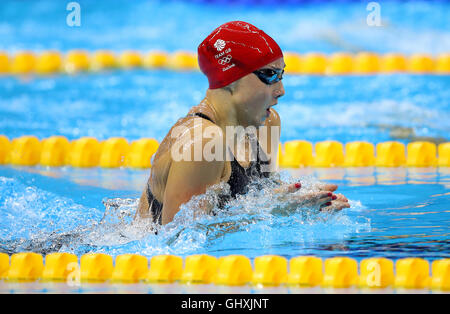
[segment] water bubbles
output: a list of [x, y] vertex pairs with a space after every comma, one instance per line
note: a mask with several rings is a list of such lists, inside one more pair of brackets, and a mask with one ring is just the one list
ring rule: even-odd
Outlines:
[[[270, 252], [292, 254], [292, 248], [307, 247], [321, 241], [332, 239], [341, 239], [370, 228], [370, 221], [356, 215], [363, 207], [359, 201], [350, 201], [352, 208], [336, 213], [323, 213], [317, 208], [292, 204], [292, 200], [283, 197], [273, 191], [281, 184], [290, 184], [299, 181], [285, 173], [280, 173], [270, 178], [258, 179], [250, 183], [248, 193], [238, 196], [222, 206], [220, 198], [230, 195], [230, 186], [223, 182], [209, 188], [204, 194], [195, 196], [188, 202], [182, 205], [171, 223], [163, 226], [153, 223], [151, 219], [134, 219], [139, 202], [137, 198], [104, 198], [99, 209], [93, 209], [77, 204], [73, 201], [33, 186], [26, 186], [14, 179], [0, 178], [0, 188], [8, 192], [0, 198], [0, 206], [4, 215], [10, 217], [1, 219], [3, 242], [0, 249], [11, 253], [25, 250], [46, 253], [58, 251], [72, 252], [79, 255], [89, 252], [101, 252], [113, 255], [131, 253], [147, 255], [168, 254], [186, 255], [204, 253], [216, 255], [241, 254], [257, 256]], [[301, 195], [318, 191], [322, 183], [313, 177], [304, 176], [300, 180], [302, 187], [292, 195]]]

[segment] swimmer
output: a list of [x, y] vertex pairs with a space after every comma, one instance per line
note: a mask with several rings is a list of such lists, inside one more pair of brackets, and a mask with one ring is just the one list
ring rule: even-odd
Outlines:
[[[276, 167], [276, 159], [267, 156], [276, 156], [277, 144], [272, 146], [272, 140], [279, 141], [279, 133], [270, 131], [281, 126], [280, 117], [273, 107], [285, 93], [282, 81], [285, 65], [281, 49], [273, 39], [261, 30], [248, 23], [240, 21], [234, 21], [223, 24], [213, 31], [198, 47], [198, 60], [200, 68], [208, 79], [209, 87], [203, 100], [196, 106], [192, 107], [186, 116], [178, 120], [161, 143], [154, 157], [151, 173], [146, 186], [140, 198], [136, 216], [140, 218], [150, 218], [156, 223], [164, 225], [172, 221], [180, 206], [196, 195], [204, 194], [208, 188], [221, 182], [228, 182], [231, 193], [220, 198], [220, 205], [239, 194], [245, 194], [253, 178], [270, 178]], [[350, 207], [346, 198], [340, 194], [332, 194], [338, 187], [333, 184], [322, 184], [318, 191], [301, 195], [296, 193], [301, 187], [300, 183], [284, 185], [280, 184], [274, 191], [280, 198], [298, 206], [316, 206], [325, 211], [335, 211]], [[194, 155], [196, 151], [204, 152], [211, 148], [210, 138], [185, 136], [185, 134], [214, 133], [219, 145], [214, 148], [214, 155], [223, 158], [200, 158]], [[240, 126], [244, 129], [256, 129], [256, 136], [249, 135], [228, 137], [227, 128]], [[180, 150], [189, 158], [174, 159], [174, 154]], [[201, 211], [210, 212], [213, 205], [205, 203]], [[265, 137], [259, 142], [261, 127], [266, 127]], [[181, 127], [184, 131], [178, 132]]]

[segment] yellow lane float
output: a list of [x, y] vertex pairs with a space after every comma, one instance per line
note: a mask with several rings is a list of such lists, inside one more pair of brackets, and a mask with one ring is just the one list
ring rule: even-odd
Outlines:
[[33, 52], [25, 51], [24, 52], [20, 52], [14, 55], [14, 56], [12, 60], [10, 69], [13, 74], [23, 75], [24, 74], [28, 74], [32, 73], [35, 69], [36, 61], [36, 57]]
[[36, 69], [35, 69], [37, 74], [46, 75], [58, 73], [63, 69], [63, 59], [60, 53], [56, 51], [48, 51], [41, 53], [38, 57], [36, 63]]
[[[64, 53], [56, 51], [46, 51], [39, 53], [28, 51], [23, 51], [11, 54], [6, 51], [0, 51], [0, 74], [8, 74], [23, 75], [35, 73], [41, 75], [53, 74], [63, 72], [71, 74], [88, 71], [97, 71], [115, 69], [133, 69], [137, 68], [154, 69], [165, 69], [179, 71], [198, 71], [199, 69], [196, 52], [180, 50], [171, 53], [159, 50], [151, 50], [147, 52], [128, 50], [119, 53], [101, 49], [90, 52], [83, 50], [75, 49]], [[436, 56], [418, 53], [410, 55], [406, 55], [394, 52], [383, 54], [362, 51], [354, 54], [346, 52], [338, 52], [327, 55], [319, 52], [312, 52], [301, 54], [287, 50], [284, 55], [286, 73], [298, 75], [366, 75], [399, 73], [422, 74], [434, 74], [443, 75], [450, 74], [450, 53], [442, 53]]]
[[78, 258], [75, 254], [61, 252], [48, 254], [44, 260], [42, 255], [30, 252], [14, 253], [11, 258], [6, 254], [0, 252], [0, 280], [24, 282], [42, 281], [47, 282], [56, 282], [76, 280], [86, 283], [141, 283], [164, 284], [177, 282], [181, 284], [210, 284], [232, 286], [254, 285], [261, 288], [281, 286], [296, 287], [351, 288], [374, 289], [428, 289], [450, 291], [450, 259], [441, 259], [433, 261], [430, 274], [429, 262], [421, 258], [403, 258], [395, 261], [382, 257], [375, 257], [364, 259], [359, 262], [359, 275], [357, 261], [349, 257], [333, 257], [323, 260], [314, 256], [302, 256], [292, 257], [289, 261], [284, 257], [276, 255], [265, 255], [254, 258], [253, 265], [248, 257], [241, 255], [229, 255], [218, 258], [204, 254], [185, 256], [183, 268], [183, 258], [173, 255], [158, 255], [150, 258], [150, 269], [147, 256], [132, 254], [118, 255], [114, 261], [112, 256], [101, 253], [88, 253]]
[[[151, 160], [160, 145], [157, 140], [150, 138], [143, 138], [136, 140], [129, 144], [125, 138], [117, 137], [100, 141], [92, 137], [83, 137], [69, 142], [64, 136], [54, 136], [40, 140], [34, 136], [24, 136], [10, 140], [6, 136], [0, 135], [0, 164], [9, 164], [23, 166], [33, 166], [38, 165], [55, 167], [67, 165], [75, 167], [95, 167], [112, 168], [125, 167], [145, 169], [151, 167]], [[450, 167], [450, 142], [441, 143], [437, 146], [433, 142], [417, 141], [408, 143], [406, 147], [402, 142], [390, 141], [377, 143], [375, 148], [374, 144], [362, 141], [351, 142], [344, 144], [337, 141], [325, 141], [314, 143], [303, 140], [294, 140], [279, 144], [278, 155], [279, 167], [286, 168], [317, 167], [369, 167], [373, 166], [382, 167]]]
[[93, 53], [90, 60], [91, 64], [91, 69], [95, 71], [105, 70], [112, 69], [116, 68], [118, 64], [117, 63], [116, 57], [114, 53], [110, 51], [106, 50], [100, 50]]
[[67, 73], [76, 73], [86, 71], [90, 69], [90, 59], [87, 51], [81, 50], [73, 50], [68, 52], [65, 58], [64, 63], [64, 68]]

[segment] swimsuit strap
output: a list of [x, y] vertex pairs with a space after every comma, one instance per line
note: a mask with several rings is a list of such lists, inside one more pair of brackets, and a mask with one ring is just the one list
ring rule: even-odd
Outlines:
[[[263, 150], [261, 148], [258, 139], [256, 139], [257, 147], [257, 161], [255, 161], [259, 164], [269, 164], [269, 162], [268, 160], [264, 161], [260, 160], [260, 153], [264, 154], [266, 156]], [[199, 112], [196, 112], [187, 116], [197, 116], [207, 120], [213, 123], [215, 123], [211, 118], [204, 114]]]
[[211, 119], [211, 118], [204, 114], [199, 112], [195, 112], [197, 113], [194, 113], [187, 116], [197, 116], [201, 118], [205, 119], [213, 123], [215, 122]]

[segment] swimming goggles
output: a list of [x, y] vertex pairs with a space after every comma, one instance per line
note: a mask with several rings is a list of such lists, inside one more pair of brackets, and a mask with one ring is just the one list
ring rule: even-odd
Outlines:
[[268, 85], [271, 85], [276, 83], [280, 81], [283, 77], [284, 69], [273, 69], [265, 68], [267, 69], [262, 69], [254, 71], [253, 73], [264, 83]]

